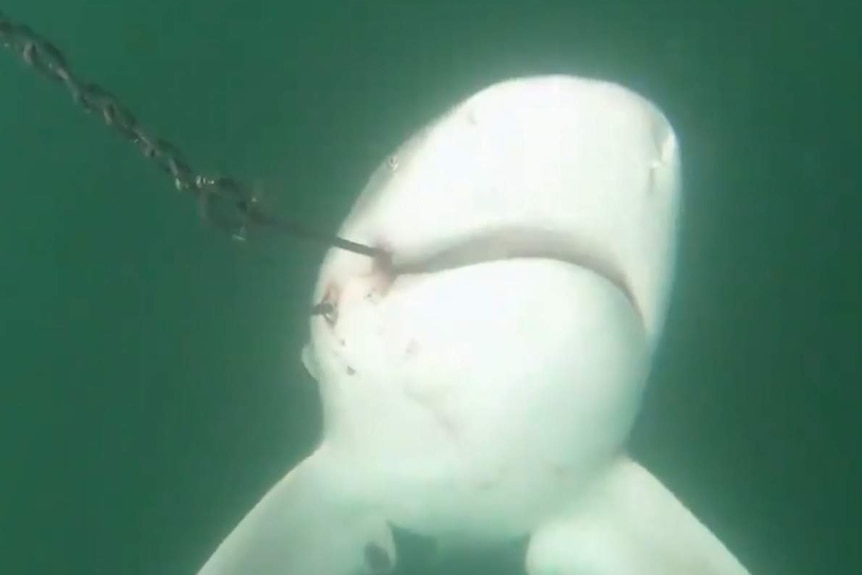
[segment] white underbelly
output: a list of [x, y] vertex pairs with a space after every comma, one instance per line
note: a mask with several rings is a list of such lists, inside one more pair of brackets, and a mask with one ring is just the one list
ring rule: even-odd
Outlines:
[[639, 317], [626, 296], [594, 272], [553, 260], [525, 259], [484, 263], [424, 276], [396, 286], [381, 300], [366, 297], [368, 289], [360, 279], [345, 286], [336, 330], [315, 337], [335, 338], [319, 352], [326, 441], [341, 455], [357, 484], [378, 501], [393, 523], [433, 536], [463, 531], [477, 536], [504, 537], [526, 532], [547, 512], [567, 500], [619, 450], [637, 411], [646, 370], [647, 344]]

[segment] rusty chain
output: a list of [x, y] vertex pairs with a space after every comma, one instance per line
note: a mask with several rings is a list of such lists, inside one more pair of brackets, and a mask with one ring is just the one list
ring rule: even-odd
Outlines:
[[16, 53], [25, 64], [55, 82], [62, 84], [67, 88], [75, 102], [87, 112], [99, 116], [105, 124], [136, 145], [143, 154], [171, 177], [177, 189], [196, 196], [201, 217], [228, 232], [236, 239], [245, 240], [250, 226], [263, 226], [278, 230], [290, 236], [314, 241], [371, 257], [383, 255], [382, 250], [319, 231], [293, 221], [282, 220], [266, 213], [261, 207], [259, 199], [245, 183], [228, 176], [210, 177], [193, 170], [176, 146], [163, 139], [156, 137], [142, 128], [133, 114], [120, 101], [97, 84], [83, 81], [76, 77], [63, 54], [55, 45], [40, 36], [26, 25], [15, 23], [0, 10], [0, 44]]

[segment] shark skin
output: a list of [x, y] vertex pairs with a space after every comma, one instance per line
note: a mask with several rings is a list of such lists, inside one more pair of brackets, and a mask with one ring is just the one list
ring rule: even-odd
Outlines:
[[682, 503], [626, 452], [626, 442], [638, 412], [655, 350], [660, 342], [672, 287], [682, 192], [679, 147], [672, 127], [656, 105], [616, 84], [568, 76], [545, 76], [510, 79], [477, 92], [412, 136], [375, 171], [340, 228], [340, 236], [381, 249], [376, 259], [333, 248], [325, 255], [314, 290], [309, 342], [301, 359], [319, 385], [324, 421], [320, 446], [273, 487], [224, 540], [199, 573], [203, 575], [372, 575], [392, 572], [398, 563], [392, 527], [467, 546], [530, 537], [524, 564], [528, 575], [747, 575], [745, 568]]

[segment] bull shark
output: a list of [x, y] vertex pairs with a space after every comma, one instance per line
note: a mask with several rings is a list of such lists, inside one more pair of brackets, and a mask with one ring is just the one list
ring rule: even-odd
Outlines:
[[339, 236], [379, 248], [381, 256], [370, 258], [337, 248], [327, 251], [314, 289], [309, 340], [300, 357], [318, 385], [323, 411], [323, 429], [318, 447], [276, 483], [225, 538], [198, 575], [384, 575], [399, 565], [392, 530], [398, 528], [432, 538], [469, 544], [528, 538], [524, 566], [527, 575], [748, 575], [738, 560], [655, 476], [629, 456], [626, 447], [664, 326], [674, 274], [682, 191], [679, 146], [672, 126], [656, 105], [625, 87], [605, 81], [558, 75], [510, 79], [480, 90], [417, 132], [375, 170], [340, 229]]

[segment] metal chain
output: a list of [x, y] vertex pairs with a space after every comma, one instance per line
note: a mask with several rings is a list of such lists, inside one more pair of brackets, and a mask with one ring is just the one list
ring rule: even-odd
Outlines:
[[0, 10], [0, 44], [16, 52], [24, 63], [53, 81], [65, 85], [75, 102], [87, 112], [99, 116], [106, 125], [114, 129], [126, 139], [137, 145], [143, 154], [171, 177], [177, 189], [195, 195], [202, 218], [228, 232], [236, 239], [245, 240], [250, 226], [263, 226], [279, 230], [290, 236], [314, 241], [371, 257], [384, 256], [382, 250], [324, 233], [296, 222], [279, 219], [262, 211], [258, 198], [247, 185], [232, 177], [209, 177], [192, 169], [177, 147], [163, 139], [156, 137], [142, 128], [133, 114], [120, 101], [97, 84], [82, 81], [74, 75], [64, 56], [58, 48], [25, 25], [14, 23]]

